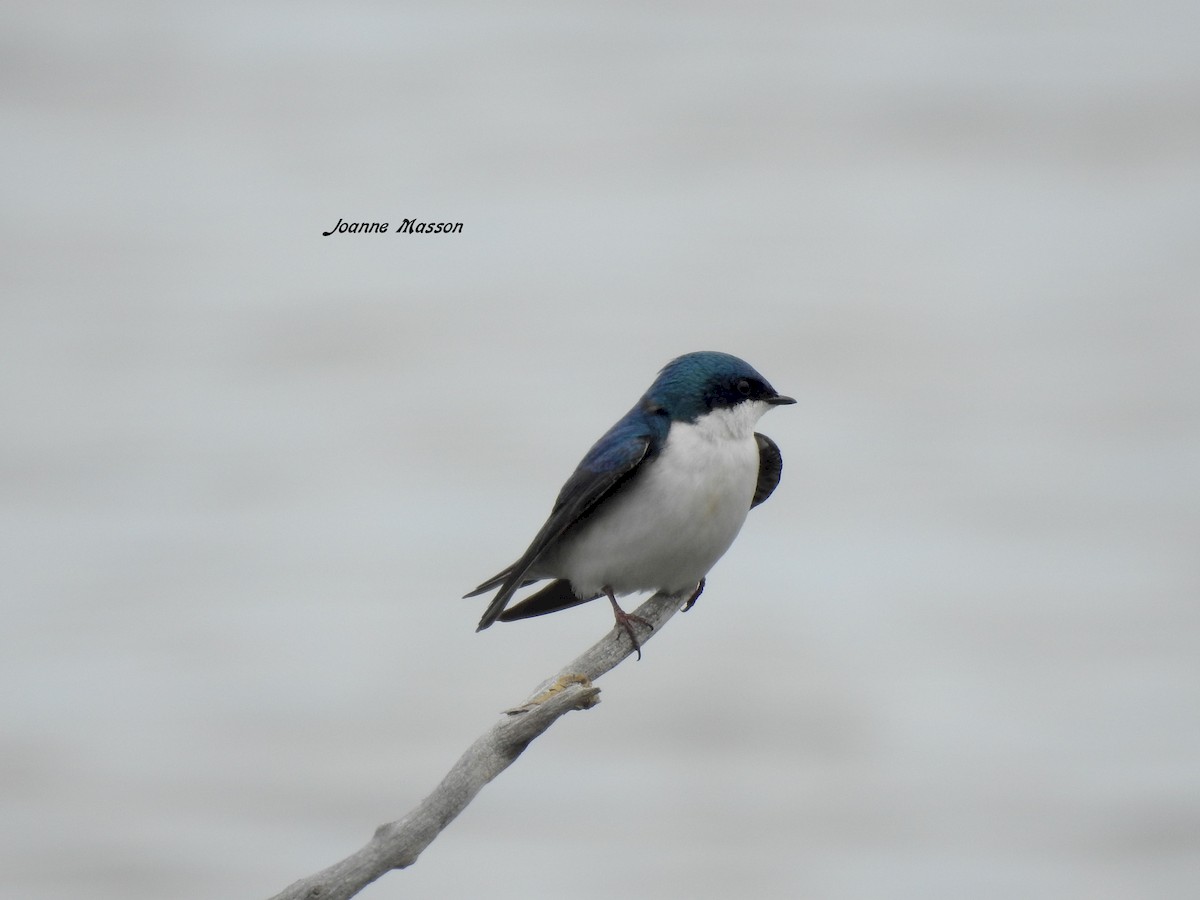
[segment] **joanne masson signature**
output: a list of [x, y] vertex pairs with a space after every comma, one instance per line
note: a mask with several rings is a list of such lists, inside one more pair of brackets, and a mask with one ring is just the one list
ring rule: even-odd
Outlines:
[[[419, 234], [460, 233], [464, 230], [462, 222], [422, 222], [407, 218], [395, 229], [395, 233]], [[389, 222], [347, 222], [340, 218], [331, 230], [321, 233], [327, 237], [337, 233], [361, 234], [366, 233], [388, 233], [390, 229]]]

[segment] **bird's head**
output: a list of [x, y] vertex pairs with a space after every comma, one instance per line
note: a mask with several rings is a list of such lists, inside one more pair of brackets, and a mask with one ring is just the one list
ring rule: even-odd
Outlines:
[[669, 416], [672, 421], [692, 422], [714, 411], [729, 411], [752, 424], [771, 407], [795, 403], [793, 398], [779, 394], [762, 375], [742, 359], [726, 353], [714, 351], [697, 351], [680, 356], [665, 365], [643, 399], [648, 410]]

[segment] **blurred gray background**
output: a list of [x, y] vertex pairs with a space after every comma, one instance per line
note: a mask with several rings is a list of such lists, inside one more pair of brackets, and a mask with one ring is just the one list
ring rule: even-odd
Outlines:
[[[458, 597], [522, 551], [578, 458], [675, 354], [706, 347], [741, 354], [798, 403], [762, 421], [786, 455], [783, 485], [711, 574], [704, 598], [603, 683], [603, 705], [564, 720], [478, 798], [410, 870], [385, 877], [363, 897], [1184, 898], [1200, 883], [1200, 67], [1196, 3], [645, 4], [95, 3], [8, 4], [3, 15], [0, 541], [0, 894], [28, 899], [263, 897], [349, 853], [420, 799], [493, 718], [611, 626], [605, 604], [474, 634], [485, 600]], [[463, 221], [462, 235], [320, 236], [339, 219]]]

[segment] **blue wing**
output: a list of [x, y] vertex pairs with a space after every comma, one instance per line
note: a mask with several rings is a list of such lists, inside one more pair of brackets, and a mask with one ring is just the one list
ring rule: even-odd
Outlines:
[[495, 588], [500, 588], [482, 617], [477, 630], [483, 630], [496, 621], [516, 590], [539, 579], [526, 577], [528, 572], [546, 550], [575, 524], [589, 515], [599, 503], [619, 489], [642, 464], [657, 454], [669, 428], [669, 418], [644, 403], [640, 403], [619, 421], [593, 446], [561, 489], [550, 515], [525, 552], [516, 562], [466, 595], [471, 597]]
[[760, 462], [756, 488], [751, 504], [752, 508], [764, 502], [773, 492], [780, 481], [782, 468], [782, 457], [778, 446], [773, 440], [766, 436], [756, 432], [754, 436], [758, 445]]

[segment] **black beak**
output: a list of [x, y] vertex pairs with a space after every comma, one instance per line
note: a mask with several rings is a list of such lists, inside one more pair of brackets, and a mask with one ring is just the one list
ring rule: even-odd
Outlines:
[[765, 399], [765, 402], [771, 405], [787, 405], [794, 404], [797, 402], [794, 398], [777, 394], [775, 396]]

